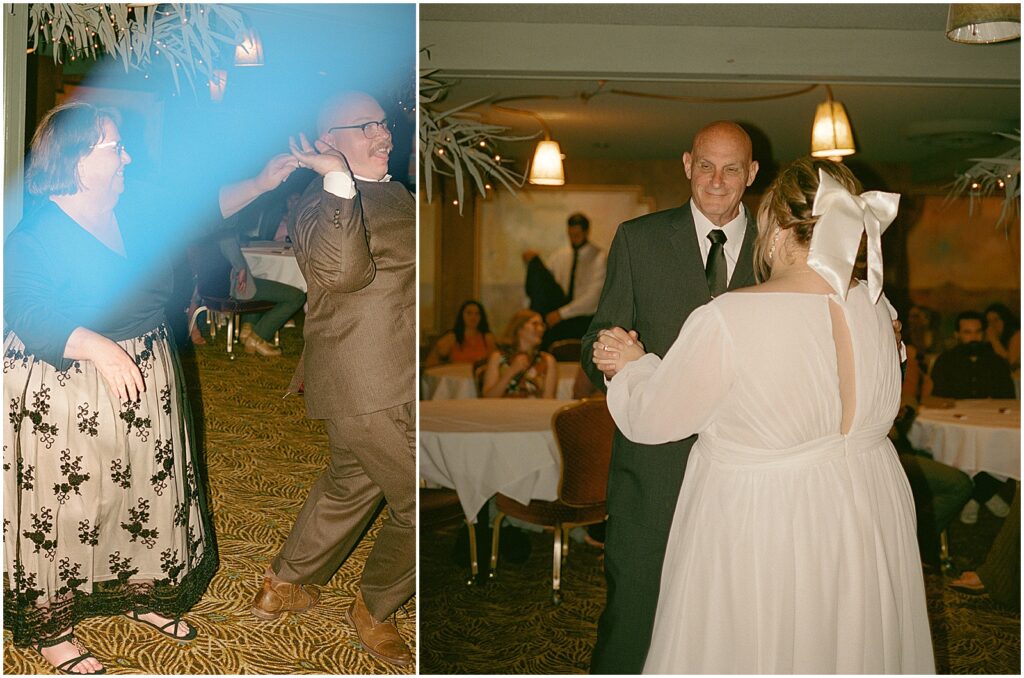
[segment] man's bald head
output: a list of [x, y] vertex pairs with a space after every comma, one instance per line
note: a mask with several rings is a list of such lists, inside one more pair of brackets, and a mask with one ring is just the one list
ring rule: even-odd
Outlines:
[[361, 105], [375, 105], [379, 107], [378, 102], [371, 96], [363, 92], [353, 90], [341, 92], [331, 97], [321, 106], [317, 120], [317, 136], [323, 136], [331, 127], [341, 124], [345, 124], [351, 109], [357, 108]]
[[745, 189], [751, 185], [758, 170], [758, 163], [752, 160], [752, 142], [746, 131], [736, 123], [729, 121], [716, 121], [700, 129], [694, 137], [691, 151], [684, 153], [683, 158], [686, 175], [691, 182], [692, 201], [698, 210], [717, 226], [723, 226], [738, 215], [740, 202]]
[[700, 129], [695, 135], [692, 143], [691, 152], [697, 151], [700, 146], [708, 144], [717, 144], [726, 143], [741, 146], [745, 149], [745, 158], [748, 163], [752, 160], [752, 142], [748, 133], [739, 125], [732, 121], [723, 120], [713, 122]]

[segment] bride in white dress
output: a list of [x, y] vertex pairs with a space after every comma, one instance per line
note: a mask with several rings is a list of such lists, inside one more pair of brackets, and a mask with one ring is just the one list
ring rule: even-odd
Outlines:
[[[755, 262], [764, 284], [723, 295], [692, 314], [662, 361], [619, 328], [606, 331], [598, 340], [619, 353], [608, 392], [608, 407], [624, 436], [639, 443], [656, 444], [700, 434], [688, 462], [664, 563], [660, 597], [645, 673], [935, 673], [911, 490], [887, 434], [897, 412], [900, 395], [900, 369], [891, 308], [881, 295], [881, 233], [895, 217], [898, 195], [860, 192], [855, 178], [842, 164], [807, 158], [787, 168], [766, 192], [759, 214]], [[852, 281], [854, 262], [863, 233], [867, 232], [868, 282]]]

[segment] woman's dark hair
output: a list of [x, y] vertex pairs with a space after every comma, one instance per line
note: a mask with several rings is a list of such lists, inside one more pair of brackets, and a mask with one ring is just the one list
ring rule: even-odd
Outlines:
[[459, 308], [453, 330], [457, 343], [462, 346], [465, 339], [465, 332], [466, 328], [464, 318], [464, 310], [471, 305], [475, 305], [478, 309], [480, 313], [480, 322], [477, 329], [482, 335], [486, 335], [490, 330], [486, 312], [484, 308], [480, 302], [475, 300], [467, 300]]
[[43, 117], [32, 138], [29, 162], [25, 176], [25, 182], [28, 192], [34, 196], [69, 195], [77, 193], [81, 188], [78, 172], [78, 162], [103, 138], [103, 123], [108, 120], [119, 125], [119, 116], [115, 111], [98, 107], [82, 102], [71, 102], [53, 108]]
[[1020, 328], [1020, 322], [1012, 312], [1006, 305], [999, 303], [992, 303], [984, 310], [984, 315], [986, 323], [988, 313], [993, 312], [1000, 316], [1003, 322], [1003, 329], [1000, 340], [1005, 347], [1009, 341]]

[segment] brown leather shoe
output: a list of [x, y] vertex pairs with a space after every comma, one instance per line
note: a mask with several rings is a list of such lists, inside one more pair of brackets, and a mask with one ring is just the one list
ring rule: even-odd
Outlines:
[[400, 666], [406, 666], [412, 663], [413, 659], [411, 651], [401, 637], [395, 625], [389, 622], [379, 622], [373, 618], [366, 606], [360, 591], [351, 607], [346, 612], [346, 616], [349, 622], [355, 629], [364, 649], [372, 655], [384, 661]]
[[253, 331], [253, 327], [252, 323], [245, 322], [241, 324], [239, 335], [239, 341], [244, 345], [249, 337]]
[[282, 355], [282, 350], [263, 339], [258, 335], [252, 332], [245, 342], [245, 352], [249, 354], [256, 353], [265, 357], [276, 357]]
[[266, 620], [272, 620], [277, 618], [285, 612], [303, 612], [311, 608], [318, 602], [320, 595], [319, 590], [311, 586], [285, 582], [265, 576], [261, 587], [253, 601], [252, 612], [256, 617]]

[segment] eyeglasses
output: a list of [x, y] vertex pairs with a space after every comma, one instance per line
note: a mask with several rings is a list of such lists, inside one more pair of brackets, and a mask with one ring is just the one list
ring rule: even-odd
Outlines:
[[105, 142], [96, 144], [92, 147], [93, 149], [108, 148], [113, 148], [118, 156], [126, 152], [125, 146], [122, 142], [118, 141], [109, 141]]
[[329, 134], [335, 130], [346, 129], [361, 129], [365, 137], [370, 139], [382, 135], [385, 131], [389, 134], [393, 132], [394, 128], [394, 123], [386, 119], [378, 121], [373, 121], [355, 125], [341, 126], [332, 127], [328, 129]]

